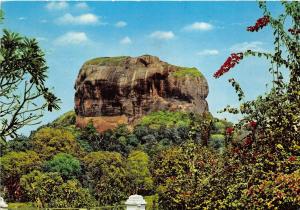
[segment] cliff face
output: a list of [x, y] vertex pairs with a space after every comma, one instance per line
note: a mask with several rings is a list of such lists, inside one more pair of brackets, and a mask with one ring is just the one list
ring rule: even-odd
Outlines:
[[175, 66], [159, 60], [159, 58], [148, 55], [137, 57], [111, 57], [97, 58], [86, 62], [82, 67], [77, 78], [75, 85], [75, 110], [77, 117], [76, 121], [77, 125], [81, 127], [86, 125], [91, 119], [99, 132], [114, 127], [120, 123], [130, 123], [149, 112], [161, 110], [181, 110], [202, 113], [209, 110], [206, 100], [208, 93], [208, 85], [206, 80], [198, 70], [194, 68], [187, 68]]

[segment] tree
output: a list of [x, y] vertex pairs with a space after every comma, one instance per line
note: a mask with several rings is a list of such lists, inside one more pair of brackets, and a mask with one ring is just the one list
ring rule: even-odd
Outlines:
[[[219, 161], [218, 156], [213, 153], [205, 147], [192, 143], [187, 143], [181, 146], [174, 146], [163, 151], [156, 156], [153, 161], [155, 164], [153, 170], [153, 176], [159, 197], [159, 207], [163, 209], [204, 209], [206, 202], [204, 198], [208, 192], [206, 187], [209, 179], [209, 176], [215, 172], [218, 167], [218, 163]], [[213, 193], [208, 195], [214, 197]]]
[[224, 146], [225, 136], [222, 134], [211, 134], [209, 143], [210, 147], [215, 149], [218, 150], [222, 149]]
[[59, 173], [54, 172], [47, 173], [43, 173], [37, 170], [32, 171], [32, 172], [22, 176], [21, 180], [21, 184], [22, 190], [29, 200], [35, 202], [38, 207], [47, 207], [47, 205], [52, 199], [56, 197], [57, 188], [63, 184], [63, 180]]
[[68, 153], [73, 155], [77, 157], [82, 155], [82, 150], [75, 137], [71, 132], [62, 128], [55, 128], [45, 127], [35, 132], [32, 137], [31, 141], [31, 145], [32, 149], [38, 153], [42, 159], [47, 160], [48, 160], [53, 156], [59, 153]]
[[131, 151], [127, 159], [127, 171], [130, 182], [131, 194], [140, 194], [152, 190], [153, 186], [153, 182], [151, 174], [149, 170], [150, 166], [150, 163], [148, 155], [145, 152], [141, 151]]
[[58, 153], [58, 154], [54, 156], [51, 160], [47, 161], [44, 165], [45, 170], [49, 172], [58, 172], [64, 180], [73, 179], [74, 179], [80, 175], [81, 171], [80, 161], [76, 158], [69, 154], [63, 153]]
[[[86, 147], [88, 151], [97, 150], [101, 147], [100, 145], [104, 143], [103, 140], [103, 139], [94, 126], [92, 121], [91, 121], [82, 129], [81, 130], [80, 134], [78, 137], [80, 143]], [[103, 147], [102, 149], [104, 149]]]
[[30, 173], [21, 177], [21, 186], [24, 193], [27, 197], [29, 201], [35, 202], [36, 206], [44, 208], [46, 207], [65, 208], [75, 208], [95, 206], [95, 201], [93, 197], [89, 193], [88, 189], [82, 188], [78, 180], [69, 180], [66, 182], [64, 182], [61, 176], [57, 172], [44, 173], [35, 170]]
[[258, 19], [254, 25], [247, 28], [248, 32], [257, 32], [267, 26], [273, 30], [274, 40], [274, 53], [262, 52], [249, 50], [245, 52], [233, 53], [214, 75], [217, 79], [227, 72], [247, 56], [256, 56], [270, 61], [271, 65], [269, 71], [272, 75], [271, 90], [251, 101], [244, 101], [244, 93], [237, 81], [232, 78], [228, 80], [236, 91], [241, 102], [240, 108], [227, 107], [223, 110], [235, 114], [240, 113], [244, 116], [235, 127], [236, 129], [249, 130], [241, 141], [237, 141], [233, 135], [234, 128], [228, 128], [226, 138], [231, 140], [227, 148], [224, 167], [217, 170], [209, 182], [210, 194], [216, 195], [207, 197], [208, 209], [226, 208], [227, 209], [239, 208], [254, 209], [296, 209], [300, 206], [299, 191], [300, 176], [299, 172], [300, 162], [300, 141], [299, 137], [300, 123], [300, 44], [299, 40], [300, 28], [300, 4], [296, 1], [282, 1], [283, 13], [275, 17], [268, 9], [266, 2], [260, 1], [259, 6], [262, 10], [264, 16]]
[[[244, 93], [237, 81], [232, 78], [229, 81], [236, 91], [240, 101], [242, 101], [240, 108], [232, 108], [228, 106], [224, 110], [234, 114], [239, 113], [243, 114], [243, 119], [239, 122], [238, 127], [250, 125], [253, 129], [252, 135], [247, 136], [255, 143], [263, 143], [265, 147], [271, 149], [274, 153], [276, 150], [276, 144], [282, 144], [287, 150], [294, 145], [299, 145], [300, 115], [300, 54], [299, 56], [300, 46], [299, 38], [300, 30], [300, 3], [296, 1], [294, 2], [283, 2], [284, 12], [277, 17], [273, 17], [269, 10], [265, 2], [259, 2], [259, 5], [263, 12], [264, 16], [258, 19], [254, 26], [250, 26], [246, 29], [250, 32], [257, 32], [269, 25], [273, 31], [274, 39], [274, 53], [261, 52], [249, 50], [245, 52], [233, 53], [225, 62], [221, 67], [214, 75], [217, 79], [220, 77], [238, 64], [244, 57], [251, 56], [259, 57], [270, 61], [271, 65], [269, 71], [273, 77], [271, 84], [271, 90], [263, 95], [252, 101], [244, 101]], [[266, 139], [262, 141], [255, 141], [258, 139]], [[283, 72], [288, 72], [287, 77]]]
[[13, 139], [8, 141], [7, 144], [7, 148], [8, 152], [15, 151], [15, 152], [19, 152], [23, 151], [24, 152], [28, 150], [30, 150], [30, 142], [29, 138], [23, 135], [21, 135]]
[[2, 157], [0, 159], [1, 164], [0, 167], [1, 184], [3, 184], [8, 194], [8, 200], [12, 200], [16, 201], [21, 199], [22, 195], [20, 189], [20, 179], [22, 175], [26, 174], [35, 169], [39, 169], [41, 165], [41, 161], [38, 155], [38, 154], [33, 151], [28, 151], [24, 152], [11, 152], [6, 154]]
[[17, 136], [17, 131], [23, 127], [29, 125], [33, 125], [41, 123], [37, 120], [43, 116], [43, 110], [53, 111], [59, 109], [59, 99], [46, 87], [45, 82], [47, 75], [47, 68], [43, 52], [40, 48], [36, 39], [30, 39], [13, 32], [9, 32], [8, 30], [3, 30], [3, 34], [0, 40], [1, 44], [0, 53], [0, 124], [0, 139], [4, 139]]
[[98, 200], [101, 205], [109, 205], [121, 202], [122, 201], [127, 198], [128, 194], [127, 191], [128, 183], [126, 179], [126, 172], [123, 159], [120, 153], [112, 152], [92, 152], [87, 155], [83, 158], [84, 170], [86, 173], [86, 180], [88, 180], [88, 186], [92, 189], [96, 199]]
[[75, 180], [68, 180], [68, 181], [57, 188], [56, 196], [50, 202], [48, 206], [54, 208], [80, 208], [93, 207], [97, 206], [97, 202], [94, 197], [90, 194], [89, 190], [85, 188], [83, 188], [78, 180], [74, 179]]

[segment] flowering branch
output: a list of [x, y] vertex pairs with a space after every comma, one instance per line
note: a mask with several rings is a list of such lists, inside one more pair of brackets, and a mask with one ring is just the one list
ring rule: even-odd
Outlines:
[[251, 26], [247, 27], [247, 31], [253, 32], [256, 31], [256, 32], [266, 26], [270, 21], [269, 16], [262, 16], [264, 17], [260, 18], [257, 20], [255, 25], [253, 26]]
[[243, 53], [232, 53], [227, 59], [223, 65], [222, 65], [220, 69], [215, 72], [214, 75], [215, 78], [219, 78], [221, 76], [225, 73], [227, 72], [237, 64], [239, 63], [239, 61], [243, 59]]

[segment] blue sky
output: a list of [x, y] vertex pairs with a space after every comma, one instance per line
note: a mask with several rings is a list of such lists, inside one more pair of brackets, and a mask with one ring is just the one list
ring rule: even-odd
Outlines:
[[[127, 55], [136, 56], [147, 54], [155, 55], [172, 64], [191, 67], [197, 67], [205, 76], [208, 81], [210, 92], [208, 98], [209, 107], [214, 116], [235, 120], [236, 117], [225, 114], [218, 114], [217, 111], [228, 105], [238, 105], [237, 96], [227, 80], [233, 77], [238, 80], [246, 93], [247, 99], [252, 99], [266, 90], [265, 85], [270, 78], [268, 71], [269, 64], [257, 58], [244, 59], [240, 64], [229, 73], [218, 79], [213, 78], [213, 74], [224, 62], [231, 52], [239, 52], [248, 49], [272, 51], [272, 31], [268, 26], [260, 33], [251, 33], [246, 31], [246, 27], [254, 24], [257, 19], [263, 15], [256, 2], [119, 2], [28, 2], [23, 2], [8, 1], [1, 4], [5, 14], [5, 22], [0, 26], [30, 37], [37, 38], [46, 54], [49, 71], [48, 86], [53, 87], [56, 95], [62, 99], [61, 110], [53, 113], [46, 113], [43, 119], [44, 123], [51, 121], [63, 113], [74, 108], [74, 82], [81, 66], [85, 61], [94, 57]], [[268, 2], [270, 10], [277, 14], [282, 10], [279, 2]], [[31, 127], [23, 130], [24, 134], [35, 128]]]

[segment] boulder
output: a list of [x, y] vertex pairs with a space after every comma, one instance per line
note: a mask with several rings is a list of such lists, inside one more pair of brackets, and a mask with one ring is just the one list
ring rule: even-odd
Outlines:
[[208, 84], [202, 73], [195, 68], [189, 68], [172, 65], [162, 61], [157, 57], [149, 55], [142, 55], [144, 56], [134, 57], [125, 56], [119, 57], [103, 57], [90, 60], [84, 63], [78, 75], [75, 85], [75, 111], [77, 116], [76, 123], [79, 127], [84, 127], [89, 121], [93, 121], [94, 125], [99, 132], [115, 127], [121, 123], [132, 123], [142, 116], [154, 111], [163, 110], [175, 111], [180, 110], [190, 112], [202, 113], [208, 111], [208, 106], [206, 99], [208, 92]]

